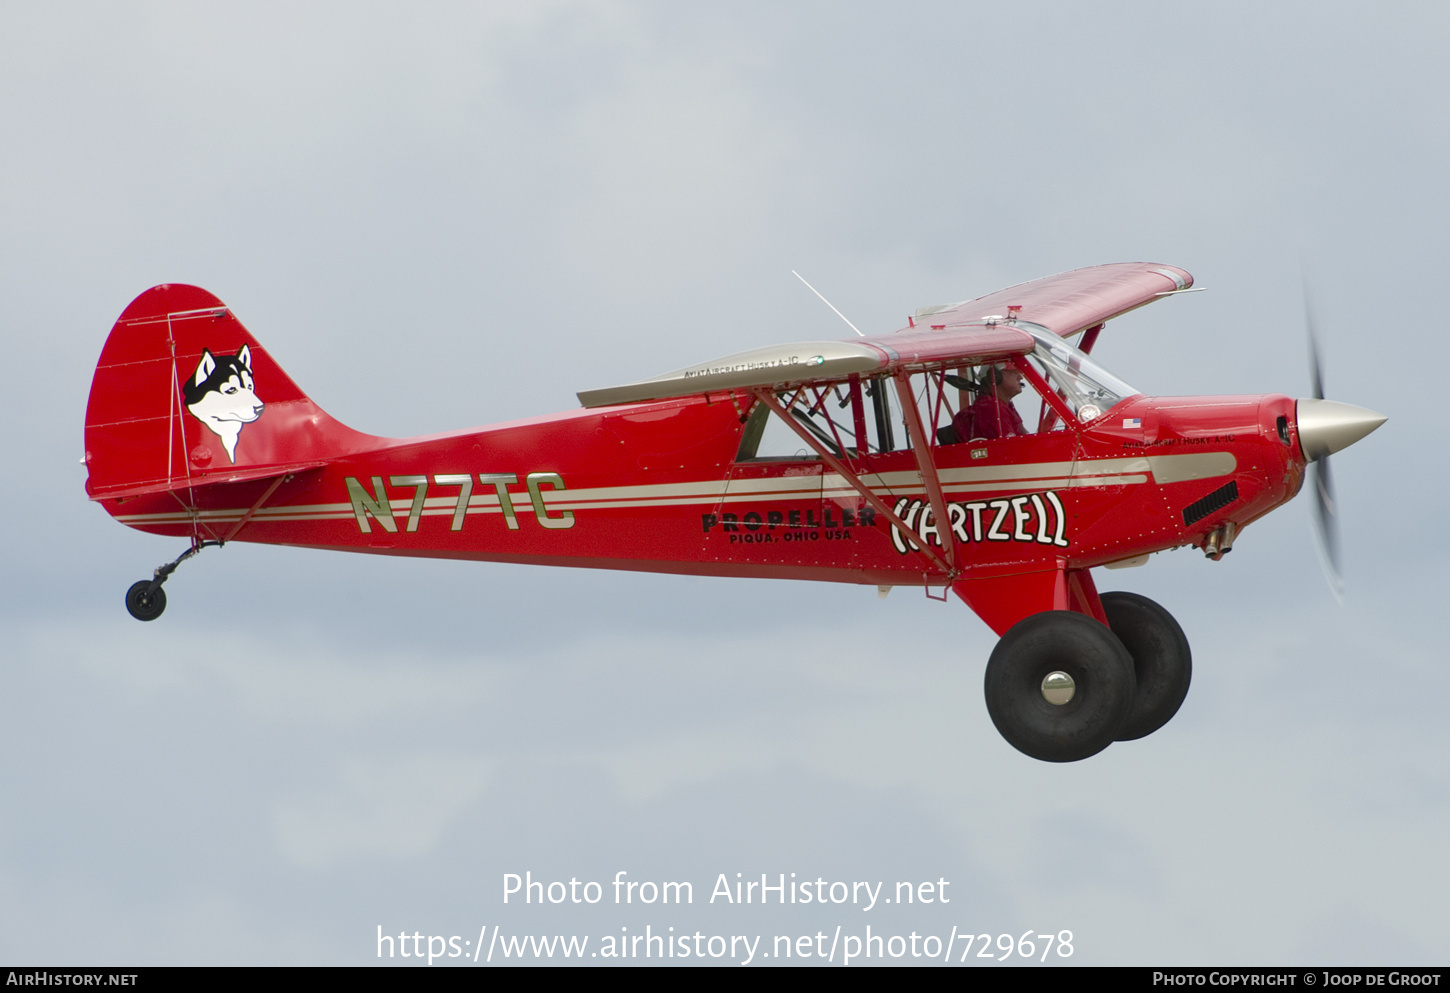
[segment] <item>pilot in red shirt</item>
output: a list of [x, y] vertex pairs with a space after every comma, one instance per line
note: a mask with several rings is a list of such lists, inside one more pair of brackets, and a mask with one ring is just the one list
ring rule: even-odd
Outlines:
[[1024, 435], [1028, 433], [1022, 420], [1012, 403], [1013, 399], [1024, 390], [1023, 374], [1015, 368], [988, 367], [983, 379], [983, 385], [991, 387], [973, 403], [956, 414], [953, 423], [959, 438], [965, 440], [980, 438], [989, 439]]

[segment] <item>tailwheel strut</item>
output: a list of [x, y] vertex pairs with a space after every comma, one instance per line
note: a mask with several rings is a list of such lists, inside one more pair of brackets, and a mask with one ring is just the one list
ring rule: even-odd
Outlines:
[[155, 569], [153, 579], [135, 582], [127, 591], [125, 601], [128, 612], [137, 620], [148, 621], [156, 619], [164, 612], [166, 605], [166, 596], [162, 586], [181, 563], [208, 547], [221, 547], [224, 542], [217, 540], [194, 540], [191, 547], [175, 559]]
[[197, 534], [193, 535], [191, 548], [172, 561], [157, 568], [152, 579], [139, 581], [129, 588], [125, 598], [127, 610], [134, 618], [144, 621], [154, 620], [162, 614], [166, 605], [166, 597], [162, 585], [182, 562], [208, 547], [219, 547], [236, 538], [238, 534], [280, 487], [294, 478], [295, 473], [286, 473], [275, 478], [233, 528], [219, 539], [204, 540]]

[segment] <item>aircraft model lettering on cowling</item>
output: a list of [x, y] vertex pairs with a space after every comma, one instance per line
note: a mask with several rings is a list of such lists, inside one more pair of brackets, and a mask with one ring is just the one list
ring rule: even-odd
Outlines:
[[1147, 397], [1099, 367], [1090, 354], [1107, 320], [1193, 285], [1189, 273], [1167, 265], [1130, 263], [1092, 267], [1028, 282], [972, 301], [919, 311], [894, 333], [756, 349], [632, 384], [580, 393], [581, 409], [541, 418], [412, 439], [385, 439], [352, 431], [316, 407], [219, 299], [194, 286], [162, 284], [127, 306], [104, 346], [90, 392], [85, 437], [88, 494], [119, 521], [142, 531], [190, 539], [188, 550], [128, 590], [126, 607], [140, 620], [155, 620], [166, 606], [163, 585], [182, 560], [234, 540], [375, 553], [702, 575], [802, 579], [953, 592], [1002, 637], [985, 667], [988, 714], [1009, 743], [1039, 760], [1073, 761], [1158, 729], [1180, 708], [1192, 676], [1189, 642], [1166, 609], [1135, 593], [1097, 593], [1091, 570], [1142, 564], [1152, 552], [1192, 545], [1215, 561], [1228, 551], [1243, 528], [1297, 494], [1307, 472], [1383, 423], [1381, 414], [1322, 398], [1277, 396]]

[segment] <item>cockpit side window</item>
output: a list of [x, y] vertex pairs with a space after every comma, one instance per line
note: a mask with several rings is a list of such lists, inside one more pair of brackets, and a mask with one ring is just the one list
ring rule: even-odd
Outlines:
[[[827, 451], [838, 457], [855, 458], [865, 454], [878, 454], [910, 448], [910, 441], [892, 378], [884, 376], [863, 380], [814, 386], [776, 393], [779, 402]], [[743, 430], [736, 461], [806, 460], [819, 458], [818, 453], [764, 404], [758, 402], [753, 405]]]
[[[851, 393], [846, 383], [822, 385], [777, 393], [777, 398], [787, 412], [829, 452], [837, 457], [854, 455], [857, 443]], [[756, 402], [748, 415], [736, 461], [791, 460], [819, 459], [817, 452], [763, 403]]]

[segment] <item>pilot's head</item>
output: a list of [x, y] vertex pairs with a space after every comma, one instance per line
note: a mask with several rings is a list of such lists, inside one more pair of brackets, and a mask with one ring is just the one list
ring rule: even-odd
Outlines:
[[997, 365], [987, 367], [982, 382], [992, 390], [998, 398], [1005, 401], [1010, 401], [1022, 392], [1025, 384], [1022, 373], [1014, 368]]

